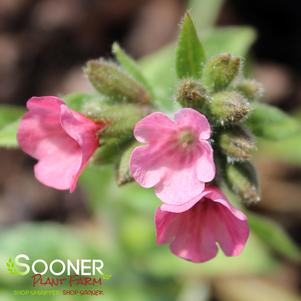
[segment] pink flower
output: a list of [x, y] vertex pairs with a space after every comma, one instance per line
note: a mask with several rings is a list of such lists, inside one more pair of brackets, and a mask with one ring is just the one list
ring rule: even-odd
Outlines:
[[198, 112], [192, 109], [186, 108], [178, 111], [175, 115], [175, 121], [168, 118], [165, 114], [157, 112], [150, 114], [138, 122], [135, 127], [134, 134], [138, 141], [147, 145], [136, 147], [131, 155], [130, 170], [133, 177], [142, 187], [154, 187], [156, 194], [164, 203], [172, 205], [180, 205], [197, 196], [204, 190], [205, 182], [210, 182], [215, 177], [215, 167], [213, 159], [213, 151], [211, 146], [208, 141], [210, 137], [210, 126], [205, 116]]
[[70, 189], [70, 193], [75, 189], [78, 178], [98, 146], [98, 141], [97, 132], [103, 128], [103, 124], [97, 124], [78, 113], [68, 108], [63, 101], [58, 98], [51, 96], [33, 97], [27, 101], [27, 105], [28, 111], [22, 119], [18, 130], [17, 137], [19, 144], [23, 151], [39, 161], [34, 168], [35, 175], [38, 180], [45, 185], [58, 189]]
[[157, 244], [170, 244], [171, 251], [176, 255], [192, 262], [205, 262], [215, 257], [218, 251], [217, 242], [226, 256], [238, 256], [242, 251], [248, 238], [249, 230], [246, 216], [241, 212], [233, 207], [226, 199], [224, 195], [217, 188], [211, 187], [207, 187], [201, 194], [197, 203], [183, 212], [168, 212], [158, 208], [155, 215], [155, 219], [157, 234]]

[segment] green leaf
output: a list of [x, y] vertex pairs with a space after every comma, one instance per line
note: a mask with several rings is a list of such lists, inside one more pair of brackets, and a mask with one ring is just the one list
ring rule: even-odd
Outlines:
[[12, 105], [1, 105], [0, 108], [0, 147], [18, 147], [17, 139], [16, 138], [19, 122], [20, 117], [24, 114], [25, 110], [23, 107], [16, 106]]
[[78, 112], [82, 112], [86, 103], [95, 98], [95, 96], [87, 94], [87, 93], [86, 93], [77, 92], [73, 93], [62, 96], [62, 98], [68, 107]]
[[285, 140], [285, 144], [283, 141], [277, 141], [259, 140], [259, 148], [258, 146], [260, 156], [267, 156], [272, 159], [280, 160], [280, 161], [289, 163], [290, 164], [297, 165], [301, 166], [301, 151], [300, 153], [301, 145], [301, 133]]
[[291, 260], [301, 262], [301, 252], [299, 248], [295, 244], [288, 235], [283, 229], [283, 228], [273, 221], [269, 219], [253, 213], [247, 212], [249, 224], [253, 232], [269, 247], [276, 252], [286, 257]]
[[175, 61], [175, 45], [171, 44], [150, 55], [145, 57], [141, 59], [139, 63], [146, 77], [150, 83], [154, 88], [156, 97], [154, 100], [156, 107], [160, 110], [167, 111], [171, 112], [176, 110], [181, 107], [176, 101], [172, 101], [172, 97], [174, 93], [177, 80], [174, 61]]
[[25, 112], [25, 108], [21, 107], [22, 106], [8, 105], [1, 105], [0, 108], [0, 128], [2, 128], [7, 125], [7, 124], [15, 121], [21, 117]]
[[141, 71], [140, 67], [124, 50], [120, 47], [118, 43], [114, 43], [112, 48], [115, 55], [118, 61], [131, 76], [143, 85], [146, 90], [153, 96], [153, 92], [151, 87], [147, 80]]
[[252, 130], [255, 135], [259, 137], [271, 140], [279, 140], [283, 139], [288, 138], [301, 132], [301, 128], [300, 124], [297, 120], [275, 107], [266, 104], [260, 103], [253, 103], [253, 110], [249, 116], [247, 123]]
[[190, 15], [187, 12], [184, 18], [181, 31], [179, 37], [176, 54], [176, 69], [178, 78], [189, 78], [191, 77], [196, 79], [200, 78], [203, 65], [205, 58], [205, 53], [202, 45], [199, 39], [194, 25]]
[[94, 119], [101, 113], [111, 107], [112, 107], [112, 103], [109, 99], [102, 95], [92, 95], [84, 93], [76, 92], [60, 97], [63, 99], [67, 106], [76, 111], [81, 113], [87, 117], [93, 120]]
[[0, 130], [0, 145], [1, 147], [16, 148], [18, 147], [17, 137], [17, 133], [19, 125], [20, 120], [17, 120], [13, 122], [8, 124], [2, 128]]
[[205, 50], [208, 57], [219, 54], [224, 52], [229, 53], [236, 56], [246, 56], [248, 51], [250, 47], [256, 39], [256, 33], [253, 28], [244, 26], [228, 26], [230, 27], [217, 28], [207, 32], [201, 37], [202, 39]]
[[202, 31], [206, 30], [214, 25], [215, 22], [220, 11], [221, 7], [224, 2], [224, 0], [190, 0], [188, 4], [189, 11], [191, 11], [192, 18], [194, 19], [194, 23], [197, 30]]

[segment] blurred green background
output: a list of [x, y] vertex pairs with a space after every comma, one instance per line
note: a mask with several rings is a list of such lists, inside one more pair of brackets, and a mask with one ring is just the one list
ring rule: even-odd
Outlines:
[[[291, 301], [300, 300], [301, 277], [300, 269], [301, 189], [301, 134], [284, 141], [276, 142], [259, 141], [259, 151], [255, 159], [262, 186], [262, 203], [249, 208], [249, 218], [252, 234], [245, 250], [240, 257], [227, 258], [220, 252], [217, 258], [205, 264], [193, 264], [177, 258], [170, 253], [167, 246], [156, 246], [153, 214], [159, 203], [152, 190], [143, 190], [133, 183], [121, 188], [116, 186], [113, 166], [91, 166], [86, 169], [74, 194], [60, 192], [44, 187], [34, 179], [32, 168], [34, 162], [19, 150], [10, 148], [0, 150], [1, 173], [0, 226], [0, 300], [88, 300], [98, 298], [104, 300], [175, 301]], [[158, 106], [171, 111], [175, 106], [173, 99], [175, 83], [173, 42], [178, 32], [178, 25], [186, 8], [190, 7], [208, 56], [226, 51], [236, 55], [247, 56], [245, 71], [266, 85], [266, 101], [282, 108], [301, 120], [300, 59], [300, 21], [295, 12], [298, 8], [298, 1], [287, 1], [284, 9], [276, 2], [248, 1], [196, 0], [191, 2], [171, 0], [90, 1], [78, 0], [22, 0], [0, 0], [0, 100], [2, 104], [23, 105], [31, 95], [64, 95], [75, 91], [86, 92], [93, 91], [80, 69], [87, 59], [102, 56], [111, 57], [111, 43], [117, 40], [130, 54], [139, 59], [145, 75], [156, 88], [159, 96]], [[10, 276], [5, 267], [6, 259], [25, 252], [32, 258], [54, 259], [101, 258], [105, 264], [104, 271], [113, 277], [103, 283], [104, 296], [97, 297], [69, 296], [39, 297], [13, 296], [13, 289], [31, 289], [30, 277]], [[18, 118], [4, 112], [0, 116], [0, 141], [13, 145], [15, 141], [7, 141], [11, 128], [5, 126], [7, 120]], [[282, 20], [279, 27], [273, 20]]]

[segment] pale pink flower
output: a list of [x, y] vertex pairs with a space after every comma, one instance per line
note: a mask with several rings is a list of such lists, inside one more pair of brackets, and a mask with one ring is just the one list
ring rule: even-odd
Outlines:
[[90, 158], [98, 146], [98, 141], [97, 132], [102, 129], [104, 125], [95, 123], [82, 115], [68, 108], [63, 101], [58, 98], [51, 96], [33, 97], [27, 101], [27, 107], [29, 111], [24, 115], [20, 123], [17, 135], [19, 144], [23, 151], [39, 161], [34, 168], [35, 175], [38, 180], [45, 185], [61, 190], [68, 189], [72, 192], [75, 188], [79, 176], [87, 164]]
[[194, 262], [205, 262], [215, 257], [218, 250], [217, 243], [220, 247], [226, 256], [236, 256], [241, 253], [245, 245], [249, 235], [249, 230], [246, 216], [230, 204], [222, 193], [216, 187], [208, 187], [203, 191], [199, 197], [199, 201], [183, 212], [178, 212], [177, 208], [174, 212], [163, 211], [162, 207], [156, 211], [155, 218], [158, 244], [170, 244], [171, 251], [176, 255], [187, 260]]
[[131, 156], [130, 169], [133, 178], [144, 188], [154, 187], [156, 194], [164, 203], [172, 205], [177, 205], [185, 203], [199, 194], [204, 190], [205, 182], [210, 182], [215, 177], [215, 167], [213, 159], [213, 150], [208, 140], [210, 137], [210, 126], [205, 116], [189, 107], [178, 111], [175, 115], [175, 122], [162, 113], [156, 112], [149, 115], [144, 118], [137, 123], [134, 130], [134, 135], [138, 141], [147, 144], [135, 148]]

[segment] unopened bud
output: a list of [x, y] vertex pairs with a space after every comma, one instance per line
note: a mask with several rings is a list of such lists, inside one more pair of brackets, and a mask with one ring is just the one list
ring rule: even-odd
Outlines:
[[88, 102], [85, 106], [83, 111], [84, 115], [96, 122], [100, 122], [106, 125], [104, 129], [101, 134], [101, 136], [106, 138], [111, 137], [116, 137], [121, 138], [132, 137], [133, 129], [136, 123], [147, 114], [146, 110], [143, 107], [130, 104], [126, 104], [110, 105], [99, 102], [97, 106], [97, 103], [89, 104]]
[[234, 91], [225, 91], [217, 93], [212, 96], [210, 104], [208, 106], [210, 117], [212, 121], [223, 126], [225, 125], [238, 123], [244, 119], [247, 116], [251, 109], [249, 102], [240, 94]]
[[219, 91], [227, 88], [239, 73], [241, 66], [241, 60], [239, 57], [233, 56], [229, 54], [220, 54], [209, 59], [204, 67], [203, 72], [203, 83], [206, 88], [210, 91]]
[[150, 101], [150, 96], [140, 83], [135, 80], [118, 66], [112, 62], [108, 62], [102, 59], [98, 60], [92, 60], [88, 62], [85, 71], [90, 81], [97, 91], [104, 95], [110, 97], [113, 101], [138, 103], [142, 104], [146, 104]]
[[208, 96], [207, 92], [199, 81], [188, 79], [181, 81], [178, 87], [176, 97], [178, 102], [184, 107], [188, 107], [196, 109], [200, 109], [203, 105], [204, 103], [208, 101], [209, 96]]
[[136, 142], [135, 142], [129, 146], [123, 153], [120, 159], [120, 160], [117, 171], [117, 184], [120, 186], [124, 185], [133, 181], [133, 179], [130, 173], [130, 167], [129, 169], [131, 155], [134, 148], [138, 146], [140, 144]]
[[227, 164], [226, 169], [226, 179], [229, 186], [233, 191], [235, 193], [238, 195], [242, 202], [248, 205], [252, 203], [256, 203], [260, 201], [258, 182], [256, 172], [252, 164], [248, 162], [242, 162], [244, 163]]
[[95, 152], [91, 160], [91, 164], [96, 165], [102, 165], [116, 163], [118, 162], [120, 156], [120, 152], [128, 145], [128, 140], [126, 139], [121, 139], [113, 137], [114, 138], [107, 138], [103, 139], [101, 136], [100, 141], [100, 146]]
[[250, 133], [245, 129], [241, 127], [237, 126], [236, 127], [230, 128], [225, 130], [220, 134], [218, 143], [220, 148], [230, 161], [239, 161], [250, 160], [253, 152], [256, 148], [254, 139]]
[[264, 93], [264, 89], [262, 84], [256, 80], [246, 79], [244, 80], [238, 84], [237, 88], [248, 100], [253, 101], [259, 100], [263, 97]]

